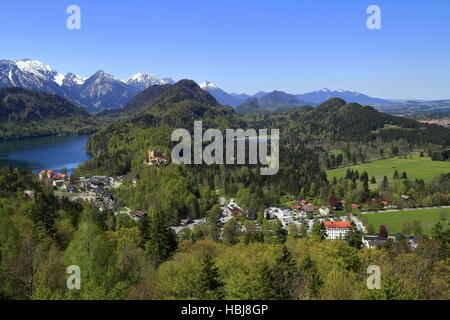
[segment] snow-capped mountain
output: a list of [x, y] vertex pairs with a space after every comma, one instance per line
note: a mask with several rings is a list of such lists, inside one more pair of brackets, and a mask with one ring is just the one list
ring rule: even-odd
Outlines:
[[125, 81], [125, 83], [131, 86], [138, 90], [144, 90], [152, 86], [157, 85], [173, 84], [174, 82], [171, 78], [160, 79], [153, 75], [149, 73], [145, 72], [141, 72], [134, 75]]
[[77, 94], [71, 97], [71, 99], [75, 100], [78, 104], [83, 106], [91, 111], [100, 111], [104, 109], [113, 109], [120, 108], [139, 92], [138, 90], [107, 73], [102, 70], [100, 70], [86, 80], [80, 85], [77, 86]]
[[327, 88], [323, 88], [323, 89], [303, 94], [295, 95], [300, 99], [313, 102], [319, 104], [331, 98], [340, 98], [348, 102], [355, 102], [364, 105], [370, 105], [390, 103], [391, 101], [377, 98], [374, 98], [357, 92], [353, 92], [340, 89], [338, 90], [331, 90]]
[[164, 77], [166, 78], [162, 78], [162, 81], [166, 82], [168, 84], [175, 84], [175, 82], [172, 78], [168, 77]]
[[6, 60], [0, 60], [0, 87], [18, 87], [55, 94], [65, 97], [73, 103], [92, 112], [97, 112], [102, 110], [111, 108], [113, 109], [121, 107], [131, 99], [135, 95], [153, 85], [173, 84], [175, 82], [170, 78], [159, 79], [155, 76], [145, 72], [141, 72], [124, 81], [122, 81], [107, 73], [101, 70], [97, 72], [89, 78], [84, 78], [73, 73], [69, 73], [65, 75], [59, 73], [51, 67], [39, 61], [26, 59], [16, 60], [18, 61]]
[[208, 81], [204, 81], [199, 84], [200, 88], [201, 88], [209, 93], [221, 104], [225, 105], [229, 105], [235, 107], [242, 103], [245, 99], [231, 95], [221, 89], [213, 83], [212, 83]]
[[8, 60], [0, 60], [0, 87], [20, 87], [33, 90], [39, 90], [55, 94], [63, 95], [63, 91], [59, 85], [55, 80], [58, 76], [58, 73], [50, 67], [38, 61], [34, 61], [26, 59], [16, 61]]
[[72, 73], [67, 73], [62, 79], [60, 83], [57, 79], [56, 82], [58, 83], [62, 86], [67, 87], [72, 87], [82, 85], [85, 81], [86, 79], [80, 76], [76, 75]]

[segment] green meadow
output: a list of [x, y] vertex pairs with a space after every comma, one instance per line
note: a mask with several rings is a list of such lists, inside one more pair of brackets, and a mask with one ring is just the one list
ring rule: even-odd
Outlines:
[[437, 161], [433, 161], [428, 157], [421, 158], [418, 154], [414, 154], [405, 159], [398, 157], [388, 159], [378, 160], [368, 163], [342, 168], [327, 171], [328, 179], [332, 179], [335, 177], [339, 179], [345, 177], [348, 168], [355, 170], [357, 169], [360, 173], [367, 171], [370, 179], [373, 175], [379, 181], [381, 181], [385, 175], [391, 180], [396, 170], [401, 174], [406, 171], [409, 179], [422, 178], [425, 182], [429, 182], [436, 177], [443, 173], [450, 173], [450, 162]]
[[448, 228], [448, 221], [441, 219], [440, 212], [444, 210], [447, 212], [447, 219], [450, 213], [450, 209], [420, 209], [418, 210], [407, 210], [395, 212], [385, 212], [369, 213], [364, 215], [375, 228], [375, 230], [379, 230], [380, 225], [385, 225], [387, 228], [390, 235], [402, 231], [402, 226], [405, 221], [412, 221], [417, 220], [421, 221], [422, 232], [427, 235], [431, 235], [432, 227], [440, 221], [444, 228]]

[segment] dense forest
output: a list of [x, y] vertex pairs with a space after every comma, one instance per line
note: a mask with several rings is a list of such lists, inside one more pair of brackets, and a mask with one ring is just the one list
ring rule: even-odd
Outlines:
[[[7, 168], [0, 168], [0, 298], [5, 299], [387, 299], [450, 299], [448, 285], [450, 236], [439, 224], [434, 227], [432, 238], [424, 237], [415, 251], [403, 240], [379, 249], [361, 249], [357, 230], [349, 235], [347, 240], [326, 241], [320, 228], [314, 228], [309, 237], [302, 233], [285, 233], [277, 223], [265, 222], [261, 231], [255, 230], [249, 221], [244, 232], [234, 228], [236, 221], [232, 219], [225, 227], [221, 238], [213, 221], [217, 207], [208, 212], [208, 223], [195, 228], [192, 232], [186, 232], [178, 239], [169, 227], [165, 216], [156, 211], [137, 222], [126, 216], [101, 213], [86, 203], [72, 202], [54, 197], [49, 186], [38, 181], [30, 171]], [[368, 290], [366, 268], [371, 265], [378, 265], [382, 271], [382, 285], [380, 290]], [[81, 268], [81, 289], [69, 290], [66, 284], [69, 275], [65, 270], [73, 264]], [[23, 192], [30, 189], [36, 192], [31, 199]]]
[[75, 106], [65, 99], [55, 95], [18, 88], [4, 88], [0, 90], [0, 140], [25, 138], [27, 137], [59, 135], [80, 135], [92, 133], [98, 128], [98, 124], [96, 120], [84, 110]]
[[[173, 85], [151, 87], [134, 98], [121, 111], [105, 112], [96, 117], [100, 123], [119, 120], [102, 128], [90, 137], [86, 149], [96, 157], [84, 163], [77, 170], [76, 175], [125, 175], [123, 183], [111, 192], [131, 209], [148, 211], [148, 216], [136, 221], [126, 215], [100, 211], [87, 203], [55, 198], [52, 187], [37, 180], [31, 172], [8, 168], [0, 168], [0, 298], [15, 299], [448, 299], [450, 292], [448, 283], [450, 236], [448, 227], [440, 223], [434, 226], [431, 238], [423, 235], [418, 248], [412, 251], [405, 238], [395, 242], [389, 241], [385, 247], [377, 249], [362, 249], [361, 232], [353, 230], [345, 240], [325, 241], [324, 225], [316, 220], [309, 235], [304, 228], [284, 230], [279, 220], [265, 220], [264, 209], [270, 206], [287, 206], [293, 198], [306, 199], [315, 206], [328, 205], [335, 216], [359, 214], [352, 209], [351, 203], [361, 203], [365, 209], [378, 209], [382, 199], [403, 207], [449, 204], [450, 175], [444, 174], [427, 183], [420, 179], [410, 180], [406, 171], [379, 181], [364, 172], [348, 170], [346, 177], [329, 181], [324, 170], [367, 161], [375, 154], [382, 157], [422, 150], [440, 150], [450, 145], [450, 130], [379, 112], [373, 108], [347, 103], [340, 99], [332, 99], [316, 107], [298, 107], [284, 111], [239, 115], [230, 107], [221, 105], [192, 81], [183, 80]], [[190, 165], [145, 166], [149, 149], [159, 149], [168, 160], [175, 143], [170, 140], [173, 129], [184, 128], [192, 132], [195, 120], [203, 120], [203, 128], [255, 128], [280, 129], [280, 171], [274, 176], [260, 176], [259, 165]], [[219, 196], [235, 198], [245, 210], [218, 229], [220, 209], [217, 201]], [[66, 268], [71, 265], [81, 266], [82, 290], [68, 290], [66, 286]], [[366, 268], [377, 264], [383, 271], [382, 290], [368, 290]], [[183, 218], [205, 218], [206, 223], [176, 234], [170, 226], [178, 225]], [[24, 194], [24, 190], [34, 190], [34, 196], [30, 198]], [[339, 146], [339, 154], [331, 153], [332, 146]], [[363, 217], [359, 216], [368, 229], [373, 229]]]

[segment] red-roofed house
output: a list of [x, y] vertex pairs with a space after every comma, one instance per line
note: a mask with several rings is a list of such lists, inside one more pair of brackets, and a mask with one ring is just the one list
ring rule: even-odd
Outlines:
[[326, 230], [327, 238], [328, 239], [344, 239], [347, 234], [347, 233], [351, 231], [351, 226], [350, 222], [345, 222], [339, 221], [335, 222], [329, 221], [325, 221], [324, 224]]
[[50, 178], [52, 178], [55, 174], [56, 176], [56, 174], [55, 170], [51, 169], [52, 170], [48, 170], [47, 173], [47, 177]]
[[39, 178], [41, 181], [44, 177], [45, 175], [46, 177], [46, 172], [47, 171], [43, 170], [39, 173]]

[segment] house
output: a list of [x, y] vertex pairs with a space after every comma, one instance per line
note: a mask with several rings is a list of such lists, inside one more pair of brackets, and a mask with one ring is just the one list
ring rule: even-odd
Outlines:
[[46, 177], [46, 172], [47, 171], [44, 170], [40, 171], [39, 175], [39, 179], [42, 180]]
[[53, 180], [53, 186], [56, 187], [62, 187], [64, 184], [64, 180]]
[[34, 199], [35, 197], [35, 191], [33, 190], [25, 190], [24, 193], [25, 196], [31, 199]]
[[82, 185], [80, 186], [87, 190], [91, 190], [92, 189], [92, 185], [91, 185], [90, 181], [82, 181], [80, 185]]
[[304, 205], [308, 204], [310, 203], [306, 200], [301, 200], [300, 203]]
[[395, 207], [393, 205], [393, 204], [390, 203], [386, 201], [382, 201], [381, 203], [383, 207], [383, 208], [388, 209]]
[[416, 249], [418, 247], [420, 239], [419, 237], [409, 237], [408, 240], [408, 242], [412, 249]]
[[412, 249], [416, 249], [418, 247], [420, 239], [421, 238], [413, 236], [407, 237], [402, 237], [404, 236], [400, 233], [396, 233], [392, 238], [398, 241], [399, 240], [402, 238], [406, 240], [409, 245]]
[[320, 214], [323, 216], [328, 216], [330, 214], [330, 210], [329, 208], [325, 206], [321, 206], [319, 209]]
[[68, 184], [64, 184], [62, 187], [63, 190], [67, 192], [72, 193], [76, 192], [78, 190], [75, 187], [75, 186]]
[[185, 218], [187, 219], [181, 219], [181, 221], [180, 222], [182, 226], [186, 226], [192, 223], [193, 221], [193, 219], [189, 218]]
[[153, 149], [148, 151], [148, 160], [146, 160], [142, 163], [145, 165], [150, 166], [157, 165], [159, 166], [168, 164], [168, 160], [166, 159], [165, 158], [164, 154], [158, 149]]
[[47, 178], [52, 179], [53, 179], [53, 178], [56, 174], [55, 170], [51, 169], [47, 171], [46, 174]]
[[302, 206], [298, 205], [293, 205], [291, 208], [291, 209], [295, 210], [299, 210], [303, 207]]
[[359, 209], [360, 211], [361, 207], [361, 206], [357, 204], [351, 204], [351, 209]]
[[371, 235], [364, 235], [366, 236], [362, 236], [362, 242], [364, 246], [364, 247], [373, 249], [374, 248], [378, 248], [384, 246], [387, 240], [387, 239], [382, 237]]
[[327, 238], [328, 239], [344, 239], [348, 232], [350, 232], [352, 228], [350, 222], [346, 221], [325, 221], [324, 224], [326, 230]]
[[313, 205], [309, 203], [303, 207], [304, 212], [307, 213], [312, 213], [314, 214], [317, 207], [313, 206]]
[[401, 195], [401, 199], [405, 200], [409, 200], [412, 198], [410, 196], [406, 195]]
[[64, 180], [68, 177], [67, 176], [66, 174], [56, 174], [52, 177], [55, 179], [60, 180]]
[[134, 210], [129, 213], [131, 218], [137, 221], [144, 217], [145, 216], [147, 216], [147, 212], [146, 211], [138, 210]]

